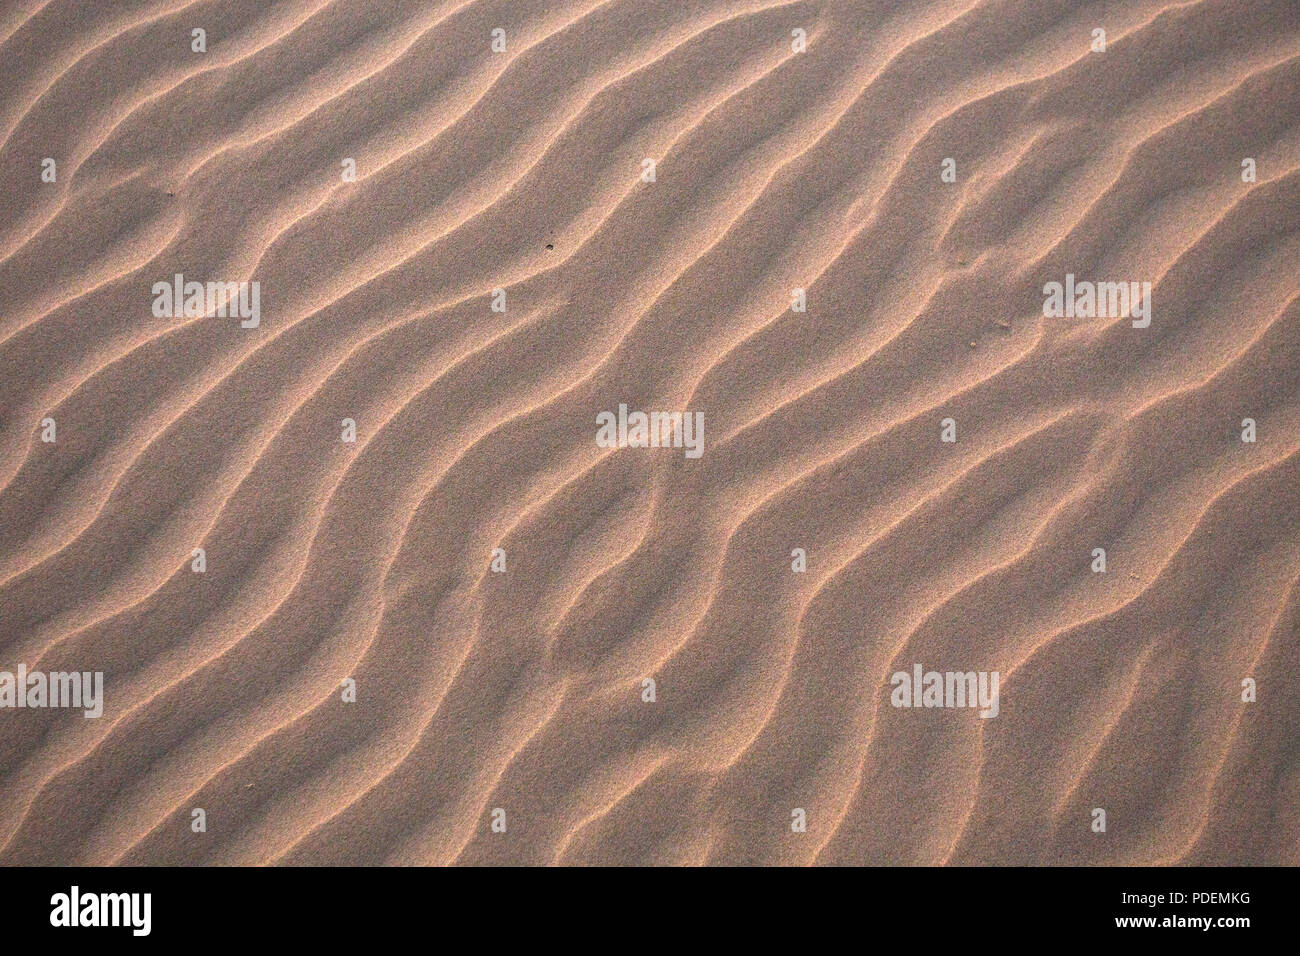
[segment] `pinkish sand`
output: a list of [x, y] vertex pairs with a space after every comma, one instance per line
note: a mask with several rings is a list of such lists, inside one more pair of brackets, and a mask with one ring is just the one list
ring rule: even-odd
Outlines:
[[[719, 864], [1300, 863], [1300, 6], [1292, 0], [914, 0], [279, 0], [7, 0], [0, 21], [0, 672], [102, 674], [100, 717], [0, 682], [0, 862], [11, 864]], [[1137, 289], [1126, 309], [1081, 302], [1072, 316], [1045, 315], [1045, 286], [1068, 279]], [[996, 705], [929, 693], [928, 671], [997, 680]], [[167, 292], [177, 275], [246, 294], [185, 307]], [[665, 447], [640, 447], [635, 411], [668, 412]], [[693, 456], [677, 422], [701, 423]]]

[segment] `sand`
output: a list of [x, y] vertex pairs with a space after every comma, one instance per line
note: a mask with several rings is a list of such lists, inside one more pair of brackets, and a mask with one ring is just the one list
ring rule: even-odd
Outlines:
[[[7, 864], [1300, 864], [1300, 6], [1292, 0], [822, 0], [116, 0], [8, 0], [0, 20], [0, 672], [101, 674], [102, 716], [51, 706], [0, 706], [0, 862]], [[1132, 282], [1150, 316], [1098, 308], [1045, 316], [1046, 284]], [[997, 713], [924, 692], [929, 671], [998, 678]], [[700, 415], [702, 446], [637, 440], [636, 411]], [[231, 300], [165, 301], [184, 283], [230, 283]]]

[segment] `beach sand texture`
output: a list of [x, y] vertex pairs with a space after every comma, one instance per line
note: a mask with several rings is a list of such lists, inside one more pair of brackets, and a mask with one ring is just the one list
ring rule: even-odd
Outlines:
[[[113, 0], [6, 0], [0, 22], [0, 671], [102, 673], [103, 715], [15, 703], [0, 710], [0, 864], [1300, 864], [1300, 5], [1293, 0]], [[701, 450], [597, 441], [598, 416], [624, 407], [699, 415]], [[999, 675], [996, 717], [967, 706], [897, 706], [899, 689], [915, 669]], [[1148, 313], [1045, 315], [1045, 285], [1149, 282]], [[176, 278], [256, 288], [257, 314], [189, 314], [165, 293]]]

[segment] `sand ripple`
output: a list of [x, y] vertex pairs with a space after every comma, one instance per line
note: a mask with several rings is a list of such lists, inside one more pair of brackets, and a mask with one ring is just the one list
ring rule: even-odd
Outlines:
[[[0, 97], [0, 669], [103, 671], [107, 697], [102, 719], [51, 709], [0, 710], [0, 861], [7, 863], [1300, 863], [1300, 40], [1295, 0], [1081, 3], [1071, 0], [221, 0], [26, 1], [0, 15], [0, 53], [15, 81]], [[889, 675], [917, 664], [1001, 673], [999, 715], [891, 707]], [[1042, 285], [1066, 275], [1150, 281], [1154, 321], [1043, 318]], [[595, 413], [619, 407], [703, 411], [705, 454], [596, 446]], [[176, 275], [261, 285], [261, 326], [226, 317], [155, 317], [150, 287]], [[1241, 703], [1242, 678], [1256, 679], [1259, 701]], [[57, 160], [57, 181], [40, 182], [41, 158]]]

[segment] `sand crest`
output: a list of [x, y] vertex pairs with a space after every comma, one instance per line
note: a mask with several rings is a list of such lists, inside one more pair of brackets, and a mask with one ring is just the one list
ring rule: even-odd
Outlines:
[[0, 862], [7, 864], [677, 864], [1300, 863], [1300, 6], [1292, 0], [806, 0], [117, 0], [20, 0], [0, 18], [0, 667]]

